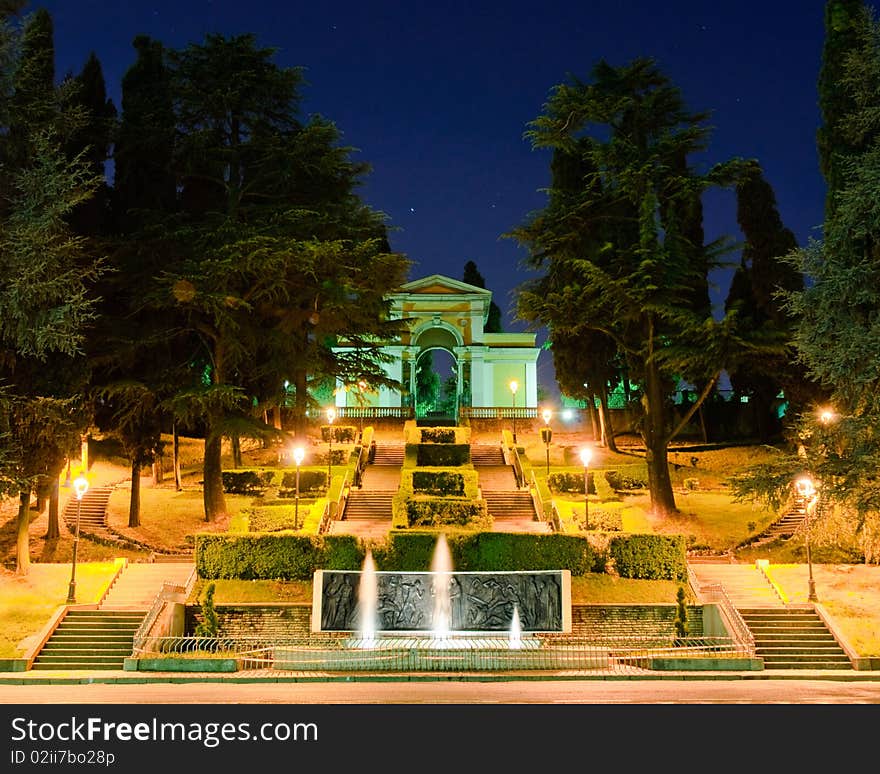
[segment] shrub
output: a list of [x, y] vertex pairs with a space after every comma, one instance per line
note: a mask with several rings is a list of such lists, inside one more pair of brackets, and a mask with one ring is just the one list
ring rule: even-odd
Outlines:
[[674, 621], [674, 625], [677, 638], [684, 638], [688, 636], [689, 632], [689, 627], [687, 613], [687, 608], [685, 602], [685, 592], [684, 587], [679, 586], [677, 593], [677, 604], [676, 615]]
[[417, 466], [449, 467], [465, 465], [470, 463], [470, 444], [419, 444], [417, 450]]
[[233, 494], [239, 494], [256, 495], [263, 494], [271, 484], [274, 478], [274, 473], [269, 471], [242, 470], [244, 471], [222, 471], [222, 480], [224, 491]]
[[465, 485], [464, 478], [460, 473], [449, 471], [414, 470], [412, 474], [412, 487], [416, 493], [437, 495], [463, 497], [465, 493]]
[[687, 577], [685, 538], [680, 535], [653, 535], [639, 534], [615, 537], [610, 541], [609, 552], [619, 576], [627, 578], [660, 579], [685, 581]]
[[613, 510], [606, 510], [591, 507], [589, 510], [589, 529], [597, 531], [622, 531], [622, 514], [619, 509]]
[[[300, 494], [307, 492], [325, 491], [327, 487], [327, 472], [322, 470], [305, 470], [301, 469], [299, 473], [300, 480], [299, 485]], [[284, 472], [279, 490], [279, 495], [285, 497], [291, 497], [295, 496], [296, 490], [296, 470]]]
[[406, 500], [403, 505], [401, 514], [396, 517], [394, 526], [401, 528], [418, 527], [431, 527], [449, 525], [474, 529], [491, 529], [493, 521], [487, 510], [485, 501], [477, 501], [467, 498], [454, 498], [413, 497]]
[[358, 430], [357, 426], [345, 425], [334, 426], [328, 425], [321, 425], [321, 437], [323, 442], [329, 442], [331, 427], [333, 432], [333, 443], [352, 443], [358, 438]]
[[604, 472], [605, 478], [609, 485], [616, 491], [621, 491], [647, 488], [648, 485], [646, 481], [625, 474], [617, 470], [612, 469]]
[[[551, 491], [555, 493], [573, 493], [584, 494], [584, 478], [583, 473], [565, 472], [553, 472], [547, 479], [547, 483]], [[594, 474], [591, 470], [587, 473], [589, 492], [591, 494], [596, 494]]]
[[[248, 509], [248, 530], [254, 532], [275, 532], [295, 529], [296, 505], [283, 504], [285, 505], [270, 505]], [[310, 504], [301, 502], [299, 508], [299, 521], [301, 525], [306, 515], [310, 512]]]
[[363, 548], [354, 536], [307, 535], [287, 533], [273, 534], [260, 533], [238, 534], [198, 533], [195, 537], [195, 560], [198, 577], [206, 579], [230, 578], [257, 579], [310, 580], [316, 569], [356, 570], [361, 568], [364, 556]]
[[216, 637], [219, 629], [219, 623], [214, 604], [214, 597], [216, 584], [212, 582], [207, 585], [204, 600], [201, 607], [202, 620], [198, 623], [193, 634], [197, 637]]
[[699, 490], [699, 479], [695, 478], [686, 478], [683, 482], [684, 488], [691, 491]]
[[453, 444], [456, 440], [455, 428], [439, 427], [432, 427], [430, 428], [420, 428], [420, 439], [421, 443], [436, 443]]

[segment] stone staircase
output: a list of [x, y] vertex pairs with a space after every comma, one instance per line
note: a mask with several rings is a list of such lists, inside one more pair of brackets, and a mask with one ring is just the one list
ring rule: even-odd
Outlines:
[[80, 531], [101, 530], [106, 528], [106, 510], [109, 499], [113, 491], [113, 487], [94, 487], [87, 490], [80, 502], [73, 493], [65, 505], [62, 517], [66, 525], [71, 532], [75, 531], [78, 510], [79, 514]]
[[493, 531], [500, 532], [550, 532], [549, 524], [537, 520], [533, 502], [530, 493], [522, 491], [483, 491], [483, 497], [486, 502], [488, 511], [493, 518]]
[[784, 604], [773, 585], [769, 582], [763, 572], [753, 564], [723, 564], [710, 561], [704, 562], [691, 559], [688, 563], [689, 569], [699, 586], [721, 585], [735, 608], [762, 607], [783, 608]]
[[404, 461], [404, 444], [400, 443], [384, 443], [376, 443], [375, 453], [372, 464], [379, 466], [402, 466]]
[[811, 607], [788, 607], [783, 609], [769, 608], [737, 608], [755, 639], [756, 655], [764, 660], [764, 669], [798, 669], [847, 670], [853, 668], [849, 658], [817, 612]]
[[392, 500], [397, 490], [363, 490], [351, 489], [342, 516], [331, 523], [330, 534], [351, 534], [366, 538], [383, 538], [391, 527], [392, 509]]
[[785, 540], [791, 538], [801, 527], [805, 521], [805, 503], [803, 498], [796, 498], [789, 509], [778, 519], [772, 523], [760, 533], [741, 543], [739, 547], [749, 547], [754, 548], [778, 540]]
[[155, 563], [129, 562], [114, 582], [101, 605], [102, 609], [120, 610], [126, 608], [145, 612], [153, 603], [156, 596], [161, 590], [165, 582], [181, 586], [185, 585], [194, 567], [191, 561], [169, 561]]
[[66, 615], [39, 652], [32, 666], [33, 670], [122, 670], [125, 657], [131, 656], [134, 635], [144, 618], [146, 611], [104, 610], [85, 610], [71, 609]]
[[471, 444], [471, 462], [475, 467], [484, 466], [503, 466], [505, 463], [502, 450], [499, 446], [488, 444]]

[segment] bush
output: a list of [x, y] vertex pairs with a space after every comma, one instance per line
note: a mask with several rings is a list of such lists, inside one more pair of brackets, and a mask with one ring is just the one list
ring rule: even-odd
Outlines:
[[448, 525], [480, 530], [491, 529], [494, 520], [488, 513], [485, 501], [477, 501], [467, 498], [455, 498], [413, 497], [405, 500], [402, 505], [395, 509], [393, 524], [395, 528], [432, 527]]
[[[300, 495], [306, 492], [311, 492], [326, 491], [327, 485], [327, 472], [322, 470], [305, 470], [301, 469], [299, 475], [300, 479], [299, 484]], [[284, 472], [279, 490], [279, 495], [285, 497], [291, 497], [295, 496], [296, 490], [296, 470]]]
[[418, 444], [416, 463], [419, 466], [448, 467], [466, 465], [470, 463], [470, 444]]
[[[551, 491], [555, 493], [571, 493], [584, 494], [584, 478], [583, 473], [563, 472], [553, 472], [547, 479], [547, 483]], [[589, 492], [591, 494], [596, 494], [594, 474], [591, 470], [587, 473]]]
[[695, 478], [686, 478], [683, 482], [684, 488], [690, 491], [695, 491], [699, 489], [699, 479]]
[[198, 533], [195, 537], [195, 560], [198, 577], [206, 579], [230, 578], [255, 579], [311, 580], [315, 569], [361, 570], [365, 553], [362, 546], [354, 536], [307, 535], [286, 533], [280, 534], [253, 533], [238, 534]]
[[622, 514], [619, 509], [613, 510], [606, 510], [591, 507], [589, 510], [589, 529], [597, 531], [613, 531], [617, 532], [622, 530]]
[[605, 478], [609, 485], [616, 491], [622, 491], [647, 488], [648, 484], [646, 481], [627, 475], [617, 470], [612, 469], [604, 472]]
[[214, 603], [215, 588], [216, 584], [212, 582], [207, 585], [204, 600], [201, 607], [202, 620], [198, 623], [193, 634], [197, 637], [216, 637], [219, 629], [219, 622]]
[[680, 535], [651, 535], [639, 534], [611, 538], [609, 546], [609, 553], [618, 574], [623, 578], [659, 579], [685, 581], [687, 577], [685, 538]]
[[[455, 571], [569, 570], [574, 575], [583, 575], [593, 571], [597, 563], [597, 558], [587, 541], [583, 537], [559, 534], [532, 535], [519, 533], [467, 532], [446, 532]], [[381, 570], [410, 571], [429, 571], [438, 536], [438, 532], [390, 533], [387, 551], [375, 554], [377, 565]]]
[[329, 442], [331, 427], [333, 432], [333, 443], [353, 443], [358, 437], [358, 426], [342, 425], [337, 426], [325, 425], [321, 425], [321, 437], [323, 442]]
[[412, 474], [412, 485], [414, 492], [421, 494], [429, 494], [443, 496], [463, 497], [465, 493], [465, 485], [464, 476], [457, 472], [447, 471], [414, 470]]
[[232, 494], [261, 495], [271, 485], [275, 474], [269, 471], [242, 470], [244, 471], [222, 471], [222, 478], [223, 487], [225, 492]]
[[435, 443], [454, 444], [456, 440], [455, 428], [439, 427], [432, 427], [430, 428], [420, 428], [420, 437], [421, 443]]
[[[274, 532], [296, 529], [295, 521], [296, 515], [296, 505], [284, 504], [282, 505], [268, 505], [247, 510], [248, 516], [248, 531], [255, 532]], [[299, 505], [299, 523], [301, 527], [306, 516], [310, 514], [311, 503], [301, 501]]]

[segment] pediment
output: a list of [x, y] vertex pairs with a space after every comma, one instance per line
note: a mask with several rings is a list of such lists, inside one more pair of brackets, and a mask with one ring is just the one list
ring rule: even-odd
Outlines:
[[406, 283], [401, 286], [398, 293], [413, 295], [468, 295], [491, 296], [491, 291], [439, 274], [435, 274]]

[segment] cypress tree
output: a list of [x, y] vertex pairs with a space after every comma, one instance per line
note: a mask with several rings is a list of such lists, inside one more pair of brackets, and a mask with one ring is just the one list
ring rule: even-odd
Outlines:
[[[484, 326], [484, 332], [489, 333], [498, 333], [503, 331], [501, 308], [492, 300], [490, 304], [487, 321]], [[470, 260], [465, 263], [462, 281], [480, 288], [486, 288], [485, 279], [478, 270], [474, 261]]]

